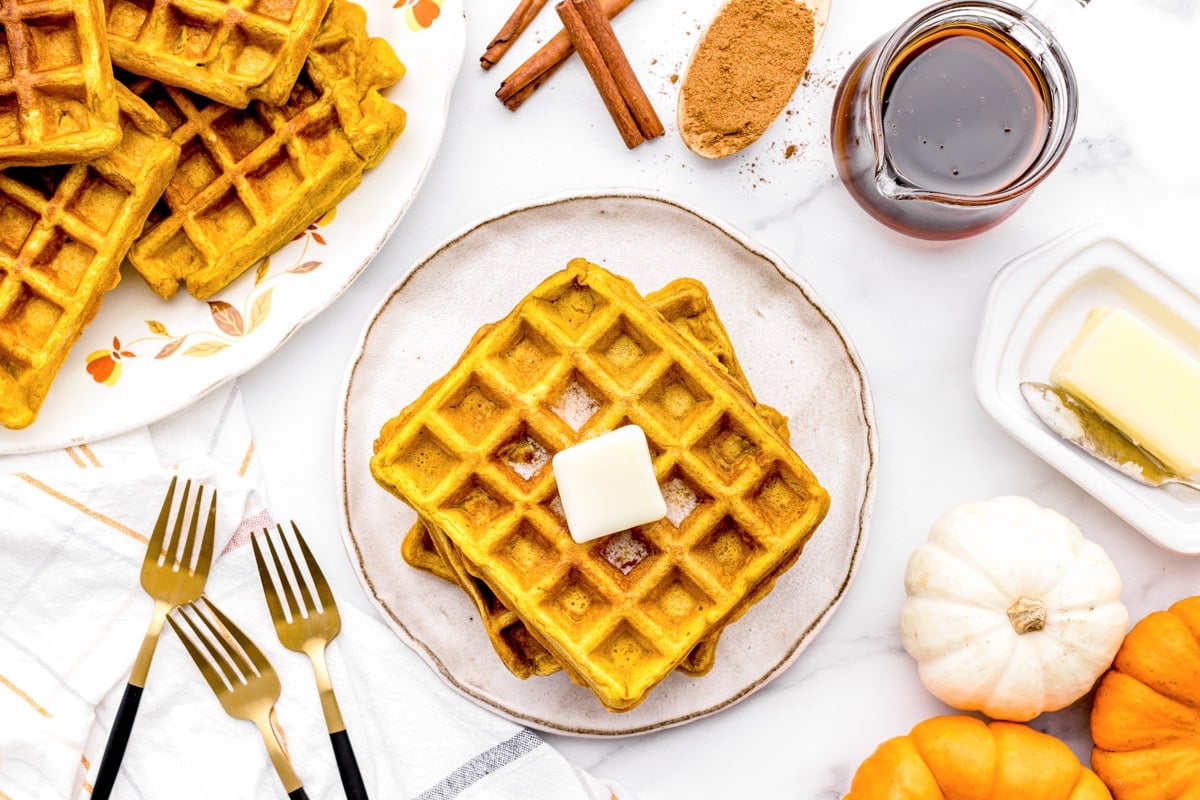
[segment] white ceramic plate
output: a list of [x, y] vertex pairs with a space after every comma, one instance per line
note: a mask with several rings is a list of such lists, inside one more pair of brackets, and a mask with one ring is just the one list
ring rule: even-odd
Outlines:
[[1141, 485], [1082, 452], [1047, 429], [1025, 404], [1018, 385], [1023, 380], [1047, 381], [1053, 363], [1073, 340], [1090, 309], [1098, 304], [1124, 307], [1200, 358], [1200, 294], [1181, 279], [1183, 269], [1149, 259], [1127, 235], [1105, 226], [1093, 226], [1072, 232], [1010, 262], [994, 279], [982, 324], [974, 365], [976, 390], [983, 407], [1010, 434], [1157, 544], [1180, 553], [1200, 554], [1200, 494], [1178, 487], [1157, 489]]
[[[336, 209], [336, 214], [272, 256], [265, 276], [256, 283], [260, 270], [250, 269], [209, 302], [197, 301], [183, 292], [168, 302], [154, 295], [127, 263], [119, 286], [111, 292], [62, 367], [36, 421], [23, 431], [0, 431], [0, 454], [38, 451], [106, 437], [164, 418], [261, 362], [301, 326], [341, 294], [379, 251], [413, 201], [442, 139], [452, 88], [461, 66], [465, 41], [462, 0], [400, 0], [357, 0], [367, 9], [369, 33], [387, 38], [405, 64], [407, 75], [385, 95], [407, 110], [407, 128], [383, 160]], [[120, 374], [110, 385], [96, 380], [88, 370], [89, 356], [119, 361]], [[425, 28], [430, 12], [440, 4], [440, 14]]]
[[[669, 201], [632, 192], [553, 199], [494, 218], [467, 230], [421, 262], [382, 304], [368, 325], [348, 374], [338, 442], [345, 542], [365, 590], [400, 637], [411, 646], [455, 689], [507, 717], [537, 728], [575, 735], [627, 735], [683, 723], [723, 709], [756, 691], [793, 661], [828, 619], [850, 583], [863, 548], [872, 505], [877, 447], [872, 405], [862, 365], [840, 328], [806, 283], [778, 260], [727, 226]], [[399, 555], [401, 539], [416, 517], [410, 509], [374, 483], [368, 461], [381, 426], [452, 366], [478, 326], [504, 317], [527, 292], [574, 256], [583, 256], [629, 277], [644, 294], [684, 274], [705, 282], [758, 398], [789, 416], [793, 445], [832, 494], [831, 510], [796, 566], [782, 577], [772, 593], [722, 634], [713, 671], [699, 679], [674, 674], [657, 687], [640, 707], [622, 715], [606, 712], [588, 690], [572, 684], [563, 674], [523, 681], [511, 676], [494, 653], [471, 603], [457, 587], [408, 566]]]

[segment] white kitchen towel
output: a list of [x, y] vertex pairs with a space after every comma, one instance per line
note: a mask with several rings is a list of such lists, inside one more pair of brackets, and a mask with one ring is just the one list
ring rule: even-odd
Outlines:
[[[0, 458], [0, 800], [86, 800], [134, 658], [150, 618], [153, 603], [140, 587], [139, 574], [146, 543], [172, 474], [199, 479], [219, 492], [216, 556], [205, 592], [263, 650], [280, 675], [284, 691], [276, 709], [286, 748], [312, 800], [343, 796], [308, 659], [279, 645], [263, 597], [248, 537], [271, 521], [237, 384], [230, 384], [174, 418], [111, 440], [33, 455]], [[564, 759], [536, 735], [494, 715], [452, 692], [378, 620], [343, 602], [343, 629], [327, 653], [333, 682], [370, 796], [430, 800], [610, 800], [611, 788]], [[113, 800], [259, 799], [285, 796], [254, 725], [228, 717], [169, 627], [161, 635]]]

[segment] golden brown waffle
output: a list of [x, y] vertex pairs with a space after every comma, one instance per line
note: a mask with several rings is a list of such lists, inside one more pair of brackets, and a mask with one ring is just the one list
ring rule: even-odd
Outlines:
[[[479, 610], [484, 627], [500, 660], [516, 676], [523, 679], [536, 675], [545, 676], [560, 671], [562, 667], [548, 650], [530, 634], [523, 622], [499, 600], [482, 579], [472, 573], [462, 559], [461, 554], [446, 537], [418, 522], [405, 536], [402, 545], [402, 552], [407, 562], [461, 587]], [[693, 677], [706, 674], [715, 663], [716, 646], [720, 635], [719, 631], [709, 639], [701, 641], [676, 669]]]
[[[734, 382], [753, 400], [754, 395], [747, 378], [736, 356], [732, 342], [712, 303], [706, 288], [699, 280], [679, 277], [658, 291], [646, 296], [646, 301], [702, 353], [712, 357]], [[786, 416], [770, 406], [759, 403], [756, 408], [787, 443], [790, 439]]]
[[120, 110], [121, 138], [116, 150], [92, 162], [68, 166], [11, 168], [0, 175], [0, 423], [10, 428], [23, 428], [33, 421], [53, 379], [86, 324], [94, 317], [103, 295], [119, 280], [119, 267], [126, 252], [173, 172], [180, 150], [169, 141], [167, 128], [147, 106], [120, 86], [115, 94]]
[[108, 41], [114, 63], [123, 69], [201, 94], [226, 105], [244, 109], [252, 99], [278, 106], [286, 102], [331, 0], [117, 0], [105, 0]]
[[497, 654], [508, 669], [522, 679], [535, 675], [548, 675], [562, 669], [553, 655], [529, 633], [527, 628], [512, 611], [499, 600], [486, 583], [470, 572], [461, 554], [440, 531], [433, 527], [427, 527], [425, 533], [442, 563], [448, 566], [453, 577], [452, 581], [462, 588], [480, 612], [481, 620]]
[[456, 574], [436, 549], [431, 535], [421, 520], [417, 520], [402, 539], [401, 548], [401, 555], [409, 565], [438, 577], [452, 584], [459, 585]]
[[385, 41], [367, 37], [364, 10], [346, 0], [334, 0], [316, 39], [308, 60], [285, 106], [273, 107], [257, 101], [238, 110], [150, 79], [131, 79], [130, 87], [153, 107], [172, 129], [172, 138], [183, 150], [178, 170], [142, 235], [131, 250], [128, 259], [159, 295], [170, 298], [184, 281], [190, 294], [207, 299], [253, 265], [288, 242], [347, 195], [361, 181], [364, 170], [378, 161], [404, 129], [405, 111], [383, 98], [379, 90], [398, 81], [405, 70]]
[[[470, 572], [451, 541], [418, 519], [402, 540], [401, 554], [409, 564], [460, 586], [474, 602], [497, 655], [510, 671], [521, 678], [551, 674], [562, 668], [544, 648], [530, 636], [522, 621], [499, 601], [483, 581]], [[738, 362], [730, 339], [703, 284], [691, 278], [679, 278], [646, 297], [647, 302], [696, 346], [699, 351], [714, 358], [745, 392], [753, 396], [748, 382]], [[702, 641], [678, 667], [679, 671], [695, 676], [706, 674], [714, 664], [719, 632]], [[773, 425], [785, 441], [790, 438], [785, 417], [771, 407], [759, 404], [759, 410]], [[441, 552], [449, 552], [448, 558], [441, 557]]]
[[99, 0], [44, 0], [40, 2], [0, 0], [0, 127], [0, 168], [21, 165], [54, 165], [78, 163], [98, 158], [114, 150], [121, 135], [113, 74], [104, 32], [103, 12]]
[[[587, 685], [609, 710], [632, 709], [702, 641], [736, 617], [797, 555], [828, 510], [828, 496], [805, 465], [729, 376], [643, 300], [628, 281], [578, 258], [537, 287], [508, 316], [479, 335], [451, 371], [383, 427], [371, 465], [374, 478], [444, 533], [502, 603], [517, 615], [574, 680]], [[549, 457], [579, 441], [629, 422], [645, 430], [660, 486], [692, 496], [694, 503], [684, 518], [665, 519], [629, 533], [629, 547], [643, 550], [626, 571], [617, 567], [611, 549], [622, 534], [583, 544], [574, 542], [550, 506], [556, 491]], [[518, 463], [511, 454], [532, 449], [538, 456]]]

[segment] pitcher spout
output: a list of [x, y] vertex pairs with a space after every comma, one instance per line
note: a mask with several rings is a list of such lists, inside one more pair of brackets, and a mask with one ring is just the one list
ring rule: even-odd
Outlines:
[[874, 176], [876, 189], [881, 197], [891, 200], [911, 199], [915, 187], [906, 184], [886, 158], [877, 163]]

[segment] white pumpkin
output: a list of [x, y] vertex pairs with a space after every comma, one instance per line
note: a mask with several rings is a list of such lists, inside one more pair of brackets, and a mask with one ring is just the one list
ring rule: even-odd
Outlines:
[[997, 720], [1028, 721], [1042, 712], [1063, 708], [1084, 695], [1111, 663], [1128, 627], [1128, 612], [1120, 600], [1121, 582], [1115, 566], [1100, 546], [1086, 539], [1070, 520], [1023, 497], [1001, 497], [956, 508], [934, 523], [928, 538], [911, 556], [904, 576], [907, 599], [901, 611], [900, 628], [903, 647], [917, 660], [920, 679], [929, 691], [944, 702], [961, 710], [978, 710]]

